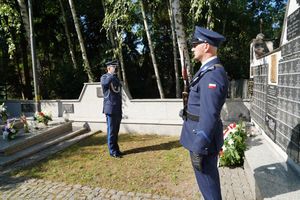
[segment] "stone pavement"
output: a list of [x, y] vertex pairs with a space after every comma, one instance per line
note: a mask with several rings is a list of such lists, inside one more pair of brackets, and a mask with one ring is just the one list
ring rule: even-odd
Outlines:
[[[185, 200], [194, 199], [202, 199], [199, 194], [196, 184], [192, 189], [194, 194], [193, 197], [182, 198], [161, 196], [154, 194], [146, 194], [135, 192], [118, 191], [114, 189], [106, 189], [98, 187], [94, 188], [80, 185], [69, 185], [64, 183], [60, 183], [31, 178], [19, 177], [12, 177], [5, 175], [0, 175], [0, 199], [17, 199], [15, 200], [24, 199], [72, 199], [83, 199], [122, 200], [172, 200], [187, 199]], [[251, 192], [250, 187], [243, 168], [220, 168], [221, 185], [222, 189], [222, 195], [224, 200], [250, 200], [254, 199]], [[196, 180], [190, 180], [194, 182]]]

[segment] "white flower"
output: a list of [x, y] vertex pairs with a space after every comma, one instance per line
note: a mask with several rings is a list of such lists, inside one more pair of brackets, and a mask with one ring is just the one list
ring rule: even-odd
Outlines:
[[6, 105], [5, 107], [3, 102], [0, 106], [0, 110], [4, 112], [5, 110], [6, 112]]
[[228, 142], [229, 145], [233, 145], [234, 143], [233, 139], [230, 139]]

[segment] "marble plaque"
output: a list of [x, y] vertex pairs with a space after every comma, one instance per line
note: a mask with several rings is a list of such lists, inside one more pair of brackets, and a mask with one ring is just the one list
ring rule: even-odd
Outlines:
[[62, 104], [62, 110], [67, 113], [74, 113], [74, 104]]
[[272, 85], [268, 85], [267, 90], [267, 114], [271, 115], [272, 117], [276, 118], [277, 108], [277, 100], [278, 90], [277, 86]]
[[287, 57], [288, 56], [292, 57], [292, 55], [296, 55], [296, 58], [299, 58], [296, 53], [300, 51], [300, 38], [296, 38], [298, 39], [293, 40], [282, 46], [282, 50], [281, 53], [283, 57]]
[[25, 103], [21, 103], [21, 112], [24, 113], [31, 113], [35, 112], [35, 105], [33, 104]]
[[265, 124], [268, 129], [269, 134], [268, 134], [271, 138], [271, 139], [275, 140], [276, 138], [275, 139], [276, 133], [276, 123], [277, 123], [275, 119], [276, 118], [271, 117], [273, 116], [267, 115], [266, 114], [265, 120]]
[[291, 40], [291, 39], [295, 38], [300, 35], [300, 8], [298, 8], [298, 9], [288, 16], [287, 21], [287, 40]]

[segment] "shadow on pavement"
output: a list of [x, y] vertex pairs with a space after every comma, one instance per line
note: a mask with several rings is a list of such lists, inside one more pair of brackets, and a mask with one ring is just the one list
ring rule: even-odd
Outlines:
[[[278, 196], [283, 194], [290, 193], [294, 191], [298, 191], [300, 194], [300, 178], [292, 168], [286, 163], [273, 163], [275, 164], [266, 165], [259, 167], [258, 168], [254, 170], [254, 175], [256, 186], [256, 192], [262, 199], [265, 198], [270, 198]], [[259, 187], [259, 192], [258, 190]]]

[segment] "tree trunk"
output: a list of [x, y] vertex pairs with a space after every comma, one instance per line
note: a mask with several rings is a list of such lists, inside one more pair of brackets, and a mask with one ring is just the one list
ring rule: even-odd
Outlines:
[[21, 71], [20, 66], [18, 53], [16, 53], [14, 58], [16, 67], [17, 68], [17, 72], [19, 79], [15, 81], [18, 83], [14, 85], [17, 85], [17, 88], [21, 95], [23, 100], [25, 99], [25, 88], [23, 82], [22, 72]]
[[155, 73], [157, 84], [160, 96], [160, 98], [164, 98], [164, 94], [160, 79], [159, 72], [158, 73], [158, 68], [154, 52], [154, 48], [153, 47], [151, 38], [147, 22], [145, 11], [144, 7], [143, 0], [140, 0], [140, 4], [143, 17], [144, 24], [147, 37], [149, 45], [150, 51], [151, 56]]
[[69, 49], [71, 58], [72, 60], [74, 69], [77, 69], [77, 64], [74, 50], [73, 46], [71, 42], [69, 29], [68, 28], [67, 21], [65, 13], [63, 4], [61, 0], [59, 0], [60, 5], [63, 19], [63, 23], [67, 39]]
[[179, 50], [181, 62], [181, 66], [187, 66], [187, 72], [189, 80], [191, 80], [192, 79], [193, 69], [191, 66], [190, 61], [190, 59], [188, 51], [186, 35], [184, 31], [184, 26], [183, 26], [181, 10], [180, 5], [180, 0], [171, 0], [172, 9], [174, 14], [175, 22], [175, 27], [176, 31], [177, 39]]
[[[29, 40], [30, 36], [29, 18], [28, 11], [27, 12], [26, 2], [25, 4], [24, 0], [17, 0], [20, 8], [21, 15], [25, 30], [26, 34], [27, 41], [28, 39]], [[29, 42], [28, 40], [29, 45], [30, 48], [30, 40]]]
[[[24, 1], [25, 0], [18, 0], [18, 2], [22, 19], [23, 25], [25, 30], [26, 36], [25, 38], [22, 38], [22, 52], [24, 70], [25, 84], [26, 92], [25, 94], [27, 99], [33, 99], [32, 90], [31, 80], [30, 73], [30, 69], [28, 65], [28, 56], [29, 48], [31, 47], [30, 40], [30, 34], [29, 17], [26, 4]], [[38, 61], [37, 61], [38, 63], [40, 62]], [[39, 69], [36, 70], [39, 71]], [[27, 41], [27, 45], [26, 43]]]
[[170, 21], [172, 33], [173, 51], [174, 70], [175, 74], [176, 92], [176, 98], [180, 98], [180, 91], [179, 76], [178, 66], [177, 57], [177, 51], [176, 38], [175, 25], [173, 12], [171, 8], [171, 0], [169, 0], [168, 8], [169, 12]]
[[211, 2], [208, 1], [208, 9], [209, 7], [207, 14], [207, 29], [213, 29], [214, 25], [212, 19], [212, 6]]
[[73, 0], [69, 0], [69, 3], [71, 10], [74, 23], [78, 38], [79, 41], [82, 54], [82, 56], [84, 63], [84, 69], [86, 72], [88, 76], [89, 82], [93, 82], [94, 79], [87, 56], [86, 50], [84, 45], [84, 41], [81, 32], [77, 17], [76, 10], [74, 5]]
[[28, 65], [28, 58], [27, 49], [28, 44], [26, 39], [22, 33], [21, 35], [21, 50], [23, 66], [24, 73], [25, 87], [25, 98], [29, 99], [33, 99], [32, 90], [33, 89], [31, 84], [30, 69]]
[[120, 66], [123, 79], [124, 86], [128, 87], [127, 77], [126, 76], [125, 67], [123, 55], [122, 50], [122, 41], [121, 41], [122, 39], [119, 33], [116, 31], [117, 36], [118, 40], [118, 45], [117, 50], [120, 63], [121, 66]]

